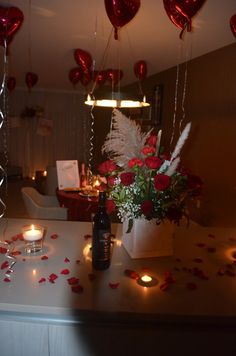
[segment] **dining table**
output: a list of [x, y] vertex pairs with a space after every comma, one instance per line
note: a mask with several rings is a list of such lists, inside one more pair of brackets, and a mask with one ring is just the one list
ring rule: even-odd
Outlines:
[[86, 221], [88, 222], [92, 220], [92, 217], [96, 212], [98, 208], [98, 195], [90, 195], [89, 193], [85, 194], [79, 190], [62, 190], [56, 189], [56, 195], [59, 202], [60, 206], [66, 207], [68, 212], [67, 219], [71, 221]]
[[[0, 356], [22, 355], [27, 356], [64, 356], [135, 355], [208, 355], [235, 355], [236, 347], [236, 228], [203, 227], [195, 224], [186, 227], [184, 224], [176, 227], [174, 235], [174, 253], [170, 256], [134, 259], [129, 256], [122, 243], [122, 223], [112, 224], [111, 263], [109, 268], [102, 271], [93, 269], [91, 261], [92, 237], [92, 222], [42, 220], [1, 218], [0, 271]], [[43, 226], [45, 232], [42, 251], [30, 254], [26, 253], [21, 231], [23, 226], [33, 223]], [[143, 282], [142, 276], [149, 276], [156, 283]], [[6, 254], [6, 247], [10, 249]]]

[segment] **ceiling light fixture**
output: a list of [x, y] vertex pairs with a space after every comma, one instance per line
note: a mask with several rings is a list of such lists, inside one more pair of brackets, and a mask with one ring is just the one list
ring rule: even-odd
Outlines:
[[124, 108], [136, 108], [147, 107], [151, 105], [146, 101], [146, 96], [143, 96], [142, 101], [137, 98], [132, 98], [134, 99], [128, 98], [124, 98], [121, 93], [117, 92], [111, 92], [110, 94], [106, 95], [102, 98], [97, 97], [97, 98], [92, 94], [88, 94], [85, 103], [86, 105], [100, 107]]

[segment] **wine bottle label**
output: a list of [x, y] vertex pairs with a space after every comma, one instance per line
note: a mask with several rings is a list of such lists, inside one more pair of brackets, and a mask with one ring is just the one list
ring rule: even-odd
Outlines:
[[96, 259], [97, 260], [102, 261], [106, 261], [110, 259], [110, 232], [109, 232], [106, 230], [99, 230], [98, 233], [98, 235], [95, 241], [94, 240], [93, 251], [94, 255]]

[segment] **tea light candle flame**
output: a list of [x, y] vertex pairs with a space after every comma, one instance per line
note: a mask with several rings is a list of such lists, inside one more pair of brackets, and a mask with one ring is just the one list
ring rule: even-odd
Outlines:
[[152, 277], [147, 275], [145, 275], [141, 277], [141, 280], [146, 283], [151, 282], [152, 281]]

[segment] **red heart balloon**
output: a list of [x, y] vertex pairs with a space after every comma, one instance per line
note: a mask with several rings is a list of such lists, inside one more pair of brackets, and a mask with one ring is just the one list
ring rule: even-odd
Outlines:
[[89, 70], [92, 64], [92, 58], [90, 54], [88, 52], [81, 49], [75, 49], [74, 52], [74, 56], [75, 60], [79, 66], [81, 66], [83, 70]]
[[16, 81], [15, 77], [9, 77], [7, 80], [7, 87], [10, 92], [13, 91], [16, 85]]
[[140, 0], [104, 0], [105, 2], [105, 6], [108, 17], [115, 29], [115, 39], [119, 38], [118, 37], [117, 33], [117, 29], [122, 27], [132, 20], [138, 11], [140, 7]]
[[236, 37], [236, 14], [232, 16], [230, 20], [230, 24], [231, 30], [234, 36]]
[[176, 1], [174, 0], [163, 0], [165, 10], [167, 14], [170, 19], [174, 24], [174, 25], [183, 30], [184, 30], [186, 27], [188, 31], [191, 31], [191, 23], [189, 19], [178, 11], [176, 8]]
[[21, 10], [16, 7], [5, 7], [7, 8], [0, 7], [0, 37], [2, 42], [4, 43], [4, 41], [13, 36], [20, 27], [23, 21], [24, 17], [24, 16]]
[[25, 81], [29, 89], [30, 89], [37, 83], [38, 79], [38, 75], [32, 72], [27, 72], [25, 76]]
[[77, 67], [72, 69], [69, 72], [69, 79], [72, 83], [74, 85], [78, 83], [82, 78], [83, 74], [81, 68]]
[[134, 66], [134, 71], [135, 75], [139, 80], [143, 80], [146, 77], [147, 73], [147, 65], [145, 61], [143, 60], [139, 60], [141, 61], [136, 62]]
[[176, 6], [175, 4], [177, 11], [178, 11], [184, 16], [188, 18], [189, 20], [199, 11], [203, 4], [204, 4], [205, 0], [175, 0]]
[[98, 85], [100, 85], [100, 86], [104, 84], [107, 78], [107, 72], [103, 70], [99, 71], [94, 71], [93, 78], [94, 82]]
[[115, 86], [119, 83], [123, 76], [123, 71], [118, 69], [108, 69], [107, 72], [107, 77], [109, 81], [110, 81], [113, 86]]
[[91, 79], [91, 74], [90, 70], [86, 69], [85, 71], [84, 69], [81, 80], [82, 85], [84, 85], [86, 87], [89, 83]]

